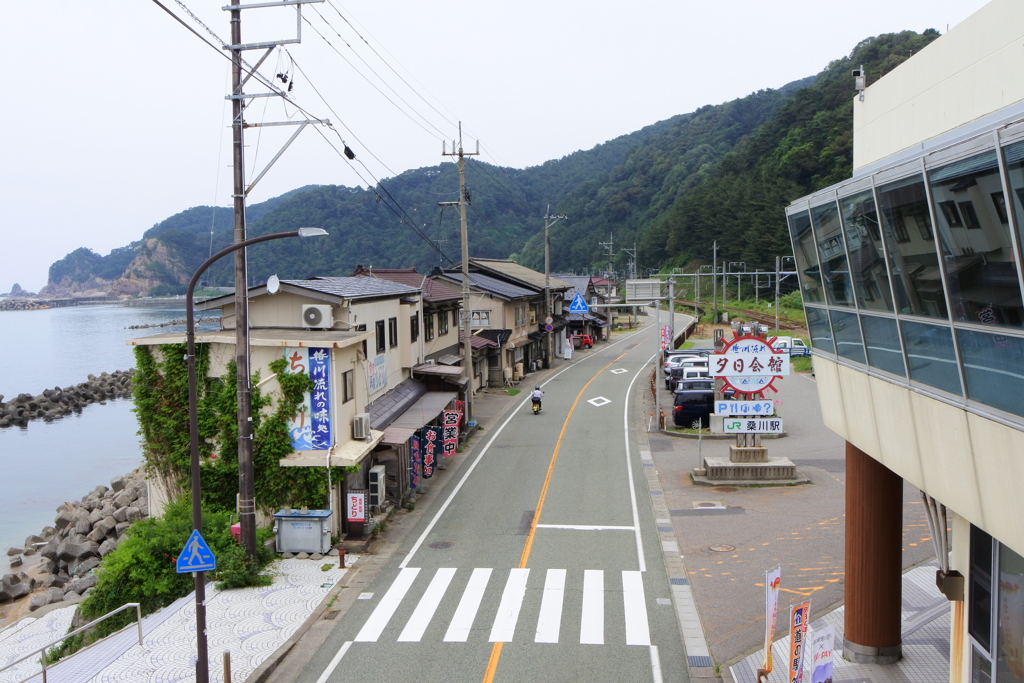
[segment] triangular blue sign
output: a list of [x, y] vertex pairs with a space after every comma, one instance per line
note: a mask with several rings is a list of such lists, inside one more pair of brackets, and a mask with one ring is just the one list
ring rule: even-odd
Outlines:
[[212, 571], [216, 568], [216, 562], [212, 551], [198, 530], [194, 529], [177, 560], [176, 567], [177, 573], [184, 573]]
[[585, 313], [589, 312], [589, 308], [581, 293], [577, 292], [572, 301], [568, 309], [569, 313]]

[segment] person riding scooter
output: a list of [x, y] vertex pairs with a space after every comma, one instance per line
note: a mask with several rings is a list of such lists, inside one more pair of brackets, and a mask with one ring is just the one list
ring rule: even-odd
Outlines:
[[531, 394], [531, 398], [533, 406], [534, 413], [539, 413], [541, 406], [542, 399], [543, 393], [540, 388], [540, 386], [536, 386], [534, 390]]

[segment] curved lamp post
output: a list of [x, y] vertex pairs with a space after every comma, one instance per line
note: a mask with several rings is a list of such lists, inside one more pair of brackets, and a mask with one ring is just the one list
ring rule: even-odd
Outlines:
[[[202, 274], [217, 260], [240, 249], [262, 242], [284, 238], [328, 235], [322, 228], [304, 227], [297, 230], [255, 237], [235, 243], [213, 255], [199, 266], [188, 283], [186, 295], [186, 341], [187, 347], [186, 360], [188, 373], [190, 456], [192, 512], [193, 528], [201, 533], [202, 520], [200, 486], [200, 467], [197, 408], [197, 388], [195, 356], [194, 303], [193, 298], [195, 288]], [[205, 572], [194, 572], [195, 582], [197, 637], [196, 683], [209, 683], [209, 668], [206, 633]]]

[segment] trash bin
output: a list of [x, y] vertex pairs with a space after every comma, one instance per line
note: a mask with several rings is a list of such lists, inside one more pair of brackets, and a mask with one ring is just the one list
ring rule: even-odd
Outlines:
[[286, 552], [295, 553], [302, 552], [327, 554], [331, 548], [331, 518], [333, 510], [309, 510], [305, 512], [285, 508], [274, 514], [275, 546], [277, 552]]

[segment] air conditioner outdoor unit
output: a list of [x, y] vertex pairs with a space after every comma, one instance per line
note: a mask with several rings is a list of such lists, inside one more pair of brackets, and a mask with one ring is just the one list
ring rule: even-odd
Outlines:
[[365, 440], [370, 438], [370, 428], [369, 415], [365, 413], [355, 415], [352, 422], [352, 438], [355, 440]]
[[437, 364], [435, 359], [426, 359], [425, 361], [424, 359], [424, 364], [433, 365]]
[[386, 490], [386, 469], [384, 465], [377, 465], [370, 468], [369, 473], [369, 483], [368, 487], [369, 493], [369, 505], [373, 508], [379, 509], [383, 504], [385, 500]]
[[332, 311], [331, 305], [302, 305], [301, 314], [304, 327], [313, 328], [329, 328], [334, 326]]

